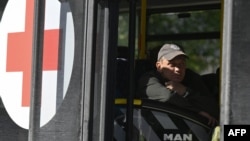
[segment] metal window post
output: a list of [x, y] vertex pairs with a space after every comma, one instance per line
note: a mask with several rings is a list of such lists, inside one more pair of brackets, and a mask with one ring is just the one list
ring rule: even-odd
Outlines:
[[42, 74], [43, 54], [43, 41], [44, 29], [45, 1], [43, 0], [35, 0], [34, 3], [34, 7], [33, 36], [32, 45], [33, 49], [32, 54], [32, 71], [31, 84], [31, 97], [30, 116], [29, 131], [28, 140], [31, 141], [35, 141], [36, 139], [37, 133], [39, 132], [40, 128], [40, 122], [41, 104], [41, 100], [42, 80]]

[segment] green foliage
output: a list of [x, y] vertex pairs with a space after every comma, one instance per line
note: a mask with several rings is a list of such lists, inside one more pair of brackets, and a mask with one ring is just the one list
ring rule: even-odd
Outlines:
[[[220, 29], [220, 10], [211, 10], [207, 11], [197, 11], [182, 13], [162, 13], [150, 15], [149, 21], [148, 24], [148, 34], [151, 35], [168, 34], [189, 33], [195, 33], [206, 32], [219, 31]], [[182, 14], [188, 15], [186, 17], [182, 17], [179, 15], [184, 15]]]
[[129, 17], [128, 13], [122, 13], [124, 14], [120, 14], [119, 19], [118, 34], [119, 32], [118, 38], [118, 42], [119, 46], [128, 46], [128, 35], [129, 31], [128, 33], [129, 25]]

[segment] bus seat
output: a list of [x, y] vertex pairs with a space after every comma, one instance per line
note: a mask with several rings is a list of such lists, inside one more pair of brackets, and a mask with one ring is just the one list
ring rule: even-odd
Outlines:
[[129, 69], [128, 71], [129, 65], [128, 59], [129, 55], [129, 48], [125, 46], [118, 46], [117, 49], [117, 56], [116, 61], [117, 65], [116, 72], [116, 98], [125, 98], [128, 92], [129, 82]]
[[135, 67], [135, 79], [138, 80], [141, 76], [143, 74], [149, 71], [154, 69], [152, 66], [150, 61], [146, 59], [139, 59], [141, 60], [136, 60]]
[[[141, 76], [145, 73], [154, 69], [154, 67], [152, 65], [151, 61], [146, 59], [139, 59], [141, 60], [136, 60], [135, 65], [135, 87], [137, 90], [138, 86], [139, 80]], [[137, 93], [135, 96], [136, 98], [140, 98], [140, 97]]]
[[121, 58], [128, 59], [129, 55], [129, 48], [125, 46], [118, 46], [117, 51], [117, 58]]
[[129, 84], [129, 72], [128, 67], [129, 69], [129, 64], [128, 60], [127, 60], [123, 58], [117, 58], [117, 68], [116, 72], [117, 77], [115, 78], [117, 78], [116, 82], [117, 80], [116, 86], [117, 84], [116, 89], [116, 97], [119, 98], [125, 98], [127, 94], [129, 91], [128, 92]]

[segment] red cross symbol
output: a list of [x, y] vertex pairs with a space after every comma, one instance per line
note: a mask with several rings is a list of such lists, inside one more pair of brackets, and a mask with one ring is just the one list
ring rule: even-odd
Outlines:
[[[24, 32], [9, 33], [8, 36], [7, 58], [7, 62], [6, 71], [9, 72], [23, 72], [22, 93], [22, 106], [29, 106], [30, 104], [31, 79], [32, 61], [32, 38], [33, 34], [34, 4], [34, 0], [26, 0], [25, 28]], [[59, 38], [59, 29], [54, 29], [52, 30], [45, 30], [44, 33], [44, 41], [43, 66], [43, 70], [57, 70], [58, 68], [58, 60]]]

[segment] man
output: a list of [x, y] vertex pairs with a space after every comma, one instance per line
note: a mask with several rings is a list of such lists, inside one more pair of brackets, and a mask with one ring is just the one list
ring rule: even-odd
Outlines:
[[158, 53], [156, 65], [156, 70], [149, 72], [142, 76], [139, 82], [139, 94], [144, 97], [162, 102], [167, 102], [197, 113], [198, 114], [208, 119], [208, 125], [215, 125], [217, 122], [219, 112], [218, 105], [215, 100], [211, 97], [207, 88], [198, 74], [186, 68], [186, 60], [188, 57], [180, 47], [174, 44], [166, 44], [161, 47]]

